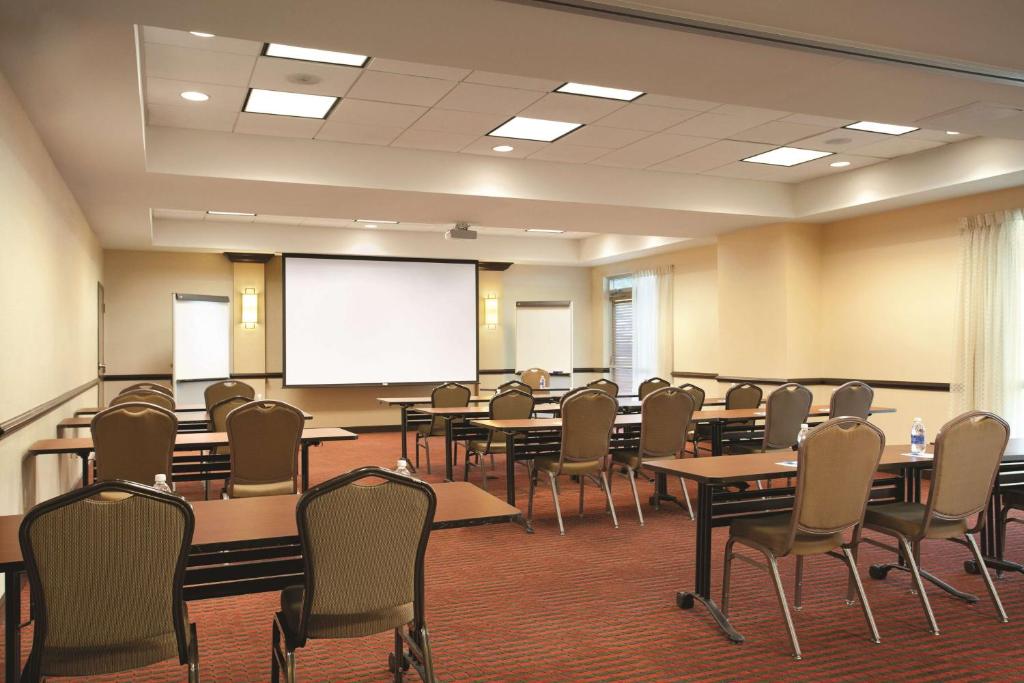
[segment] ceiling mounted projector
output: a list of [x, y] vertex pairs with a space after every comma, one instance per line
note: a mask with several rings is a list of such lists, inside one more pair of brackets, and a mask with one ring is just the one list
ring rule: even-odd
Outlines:
[[446, 239], [466, 239], [475, 240], [477, 237], [477, 232], [470, 229], [470, 225], [468, 223], [461, 222], [456, 223], [455, 227], [445, 232], [444, 237]]

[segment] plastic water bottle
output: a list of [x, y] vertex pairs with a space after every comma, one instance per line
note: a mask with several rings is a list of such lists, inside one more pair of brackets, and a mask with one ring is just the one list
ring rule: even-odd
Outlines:
[[546, 384], [547, 384], [545, 376], [541, 375], [539, 379], [539, 389], [543, 391], [544, 390], [546, 389]]
[[411, 478], [413, 474], [408, 465], [408, 461], [404, 458], [397, 461], [397, 465], [394, 472], [401, 475], [406, 476]]
[[173, 491], [167, 483], [167, 475], [161, 473], [155, 475], [153, 488], [164, 493], [173, 494]]
[[809, 428], [808, 424], [804, 423], [801, 427], [797, 437], [797, 449], [801, 446], [806, 439], [809, 432]]
[[926, 434], [923, 422], [920, 417], [915, 417], [912, 424], [910, 436], [911, 442], [910, 448], [911, 453], [918, 454], [926, 452]]

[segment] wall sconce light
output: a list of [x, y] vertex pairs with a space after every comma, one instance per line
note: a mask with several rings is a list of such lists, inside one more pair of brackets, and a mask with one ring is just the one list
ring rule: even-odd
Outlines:
[[495, 294], [488, 294], [484, 301], [484, 322], [488, 329], [495, 329], [499, 323], [498, 304], [498, 300]]
[[255, 329], [258, 321], [258, 297], [255, 288], [246, 288], [242, 294], [241, 320], [244, 329]]

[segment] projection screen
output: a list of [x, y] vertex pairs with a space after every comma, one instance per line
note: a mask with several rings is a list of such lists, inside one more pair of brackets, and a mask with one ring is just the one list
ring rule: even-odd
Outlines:
[[476, 382], [478, 369], [478, 290], [476, 261], [321, 256], [284, 254], [283, 267], [284, 311], [284, 386], [323, 386], [466, 382]]

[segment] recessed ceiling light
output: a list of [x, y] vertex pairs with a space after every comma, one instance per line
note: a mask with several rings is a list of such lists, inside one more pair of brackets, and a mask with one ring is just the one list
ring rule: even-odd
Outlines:
[[581, 127], [582, 123], [565, 122], [516, 116], [496, 128], [487, 134], [490, 136], [531, 140], [545, 142], [551, 142]]
[[215, 34], [197, 31], [190, 31], [189, 33], [194, 36], [202, 38], [210, 38], [215, 37]]
[[837, 161], [830, 163], [830, 166], [834, 168], [840, 168], [849, 166], [852, 163], [848, 161]]
[[557, 229], [547, 229], [531, 228], [524, 231], [534, 233], [555, 234], [562, 234], [566, 231]]
[[946, 134], [949, 135], [953, 136], [960, 135], [960, 132], [958, 131], [946, 131]]
[[320, 119], [325, 119], [339, 98], [332, 96], [313, 95], [252, 88], [249, 92], [243, 111], [247, 112]]
[[369, 219], [356, 219], [355, 223], [356, 222], [361, 223], [386, 224], [399, 224], [398, 220]]
[[209, 96], [204, 93], [196, 91], [185, 91], [180, 93], [180, 96], [184, 99], [194, 102], [204, 102], [209, 100]]
[[245, 216], [247, 217], [256, 216], [256, 213], [252, 212], [223, 211], [209, 210], [206, 212], [208, 215], [229, 216]]
[[499, 145], [492, 148], [493, 151], [501, 153], [505, 153], [513, 151], [514, 147], [510, 145]]
[[845, 128], [885, 134], [890, 135], [902, 135], [906, 133], [918, 130], [917, 127], [883, 123], [868, 121], [861, 121], [844, 126]]
[[363, 225], [367, 228], [377, 228], [378, 226], [377, 224], [371, 223], [366, 223]]
[[781, 147], [743, 159], [742, 161], [747, 162], [790, 167], [810, 161], [832, 155], [832, 152], [828, 152], [789, 147]]
[[364, 55], [307, 48], [274, 43], [267, 43], [264, 48], [263, 54], [267, 56], [325, 63], [357, 67], [363, 67], [370, 57]]
[[557, 88], [555, 92], [572, 94], [631, 102], [646, 93], [645, 92], [613, 88], [579, 83], [569, 82]]

